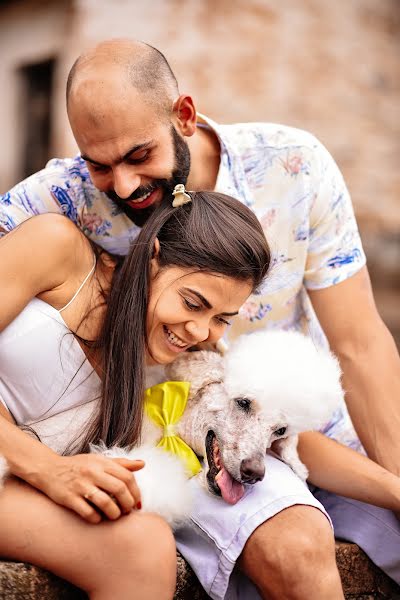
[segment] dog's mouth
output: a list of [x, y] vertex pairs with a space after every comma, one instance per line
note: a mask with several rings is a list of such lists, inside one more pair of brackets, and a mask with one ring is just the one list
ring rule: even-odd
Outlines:
[[244, 493], [244, 485], [233, 478], [229, 472], [225, 467], [223, 463], [217, 437], [214, 431], [210, 430], [207, 434], [205, 443], [207, 458], [209, 469], [206, 476], [209, 488], [211, 492], [223, 498], [229, 504], [236, 504], [242, 497]]

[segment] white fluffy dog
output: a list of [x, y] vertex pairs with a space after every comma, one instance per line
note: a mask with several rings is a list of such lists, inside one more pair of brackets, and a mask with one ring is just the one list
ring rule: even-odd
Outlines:
[[167, 374], [170, 379], [191, 381], [191, 387], [188, 406], [178, 428], [179, 433], [198, 455], [205, 458], [205, 468], [202, 475], [211, 493], [219, 494], [229, 503], [235, 503], [243, 496], [245, 484], [253, 484], [262, 479], [265, 473], [264, 455], [275, 441], [274, 450], [304, 480], [309, 474], [297, 454], [297, 434], [304, 431], [322, 428], [343, 400], [343, 393], [340, 381], [340, 368], [337, 360], [329, 351], [316, 348], [311, 340], [299, 333], [279, 331], [261, 331], [240, 338], [224, 357], [210, 352], [185, 353], [167, 367]]
[[[227, 502], [234, 505], [244, 494], [244, 486], [261, 480], [265, 474], [264, 455], [274, 441], [274, 448], [301, 478], [307, 478], [307, 470], [297, 455], [297, 434], [302, 431], [321, 428], [344, 399], [340, 381], [340, 369], [336, 359], [330, 352], [316, 348], [311, 340], [298, 333], [278, 331], [274, 332], [261, 331], [240, 338], [224, 357], [216, 353], [207, 351], [184, 353], [166, 368], [166, 379], [192, 383], [185, 412], [174, 430], [204, 461], [204, 469], [197, 475], [210, 492], [221, 496]], [[146, 466], [135, 474], [142, 496], [143, 510], [159, 513], [175, 528], [189, 516], [191, 504], [190, 492], [184, 467], [178, 458], [154, 447], [163, 436], [163, 431], [145, 416], [142, 434], [143, 445], [130, 451], [117, 448], [94, 448], [110, 456], [120, 456], [145, 459]], [[56, 415], [46, 421], [65, 417]], [[73, 424], [77, 426], [77, 415]]]

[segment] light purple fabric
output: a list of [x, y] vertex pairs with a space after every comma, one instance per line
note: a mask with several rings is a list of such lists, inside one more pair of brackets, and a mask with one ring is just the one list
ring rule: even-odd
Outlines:
[[332, 519], [336, 538], [355, 543], [369, 556], [371, 560], [396, 582], [400, 586], [400, 521], [393, 512], [351, 499], [342, 497], [317, 488], [311, 488], [314, 495], [324, 506]]
[[175, 535], [178, 549], [192, 567], [206, 592], [213, 600], [262, 600], [254, 584], [234, 566], [248, 539], [258, 526], [288, 507], [301, 504], [318, 509], [329, 518], [320, 502], [312, 495], [307, 486], [287, 465], [268, 453], [266, 457], [266, 475], [263, 481], [247, 487], [244, 497], [234, 506], [227, 505], [221, 498], [211, 495], [201, 486], [196, 478], [191, 479], [194, 495], [194, 505], [191, 517], [191, 524], [179, 530]]

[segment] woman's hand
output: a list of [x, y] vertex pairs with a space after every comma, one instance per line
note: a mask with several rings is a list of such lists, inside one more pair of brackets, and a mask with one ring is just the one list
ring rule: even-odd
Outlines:
[[90, 523], [99, 523], [102, 519], [102, 515], [112, 520], [118, 519], [122, 514], [127, 514], [134, 508], [141, 509], [141, 498], [139, 489], [132, 473], [143, 468], [145, 462], [138, 460], [131, 460], [120, 458], [110, 458], [97, 454], [82, 454], [73, 456], [53, 456], [50, 461], [46, 464], [45, 475], [41, 475], [33, 484], [55, 502], [72, 510]]

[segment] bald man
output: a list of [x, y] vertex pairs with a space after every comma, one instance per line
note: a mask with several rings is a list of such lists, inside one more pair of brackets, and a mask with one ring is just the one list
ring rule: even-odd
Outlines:
[[[392, 338], [377, 313], [349, 195], [339, 171], [326, 149], [310, 133], [271, 123], [220, 125], [197, 114], [192, 97], [179, 92], [177, 82], [162, 53], [145, 44], [128, 40], [104, 41], [80, 57], [73, 66], [67, 84], [67, 108], [71, 127], [81, 153], [76, 158], [50, 161], [44, 170], [28, 178], [0, 198], [0, 226], [4, 235], [28, 217], [43, 212], [61, 212], [74, 221], [91, 239], [111, 253], [124, 254], [154, 206], [170, 199], [175, 183], [184, 183], [189, 190], [212, 189], [237, 197], [256, 211], [275, 254], [275, 267], [261, 294], [249, 299], [227, 337], [227, 343], [240, 334], [266, 327], [297, 328], [312, 336], [319, 345], [328, 342], [341, 361], [347, 406], [359, 437], [355, 434], [346, 409], [338, 411], [323, 433], [363, 452], [398, 475], [400, 462], [399, 360]], [[359, 543], [377, 564], [399, 583], [400, 529], [393, 513], [323, 491], [324, 486], [348, 496], [351, 473], [347, 473], [347, 484], [338, 483], [338, 472], [330, 471], [332, 485], [327, 477], [324, 459], [310, 442], [302, 454], [310, 472], [314, 495], [275, 457], [269, 457], [265, 491], [254, 505], [254, 490], [234, 508], [217, 501], [210, 505], [199, 489], [191, 527], [177, 533], [178, 547], [193, 567], [211, 598], [335, 599], [344, 598], [335, 562], [333, 537], [324, 506], [328, 508], [338, 536]], [[22, 272], [13, 277], [16, 286]]]

